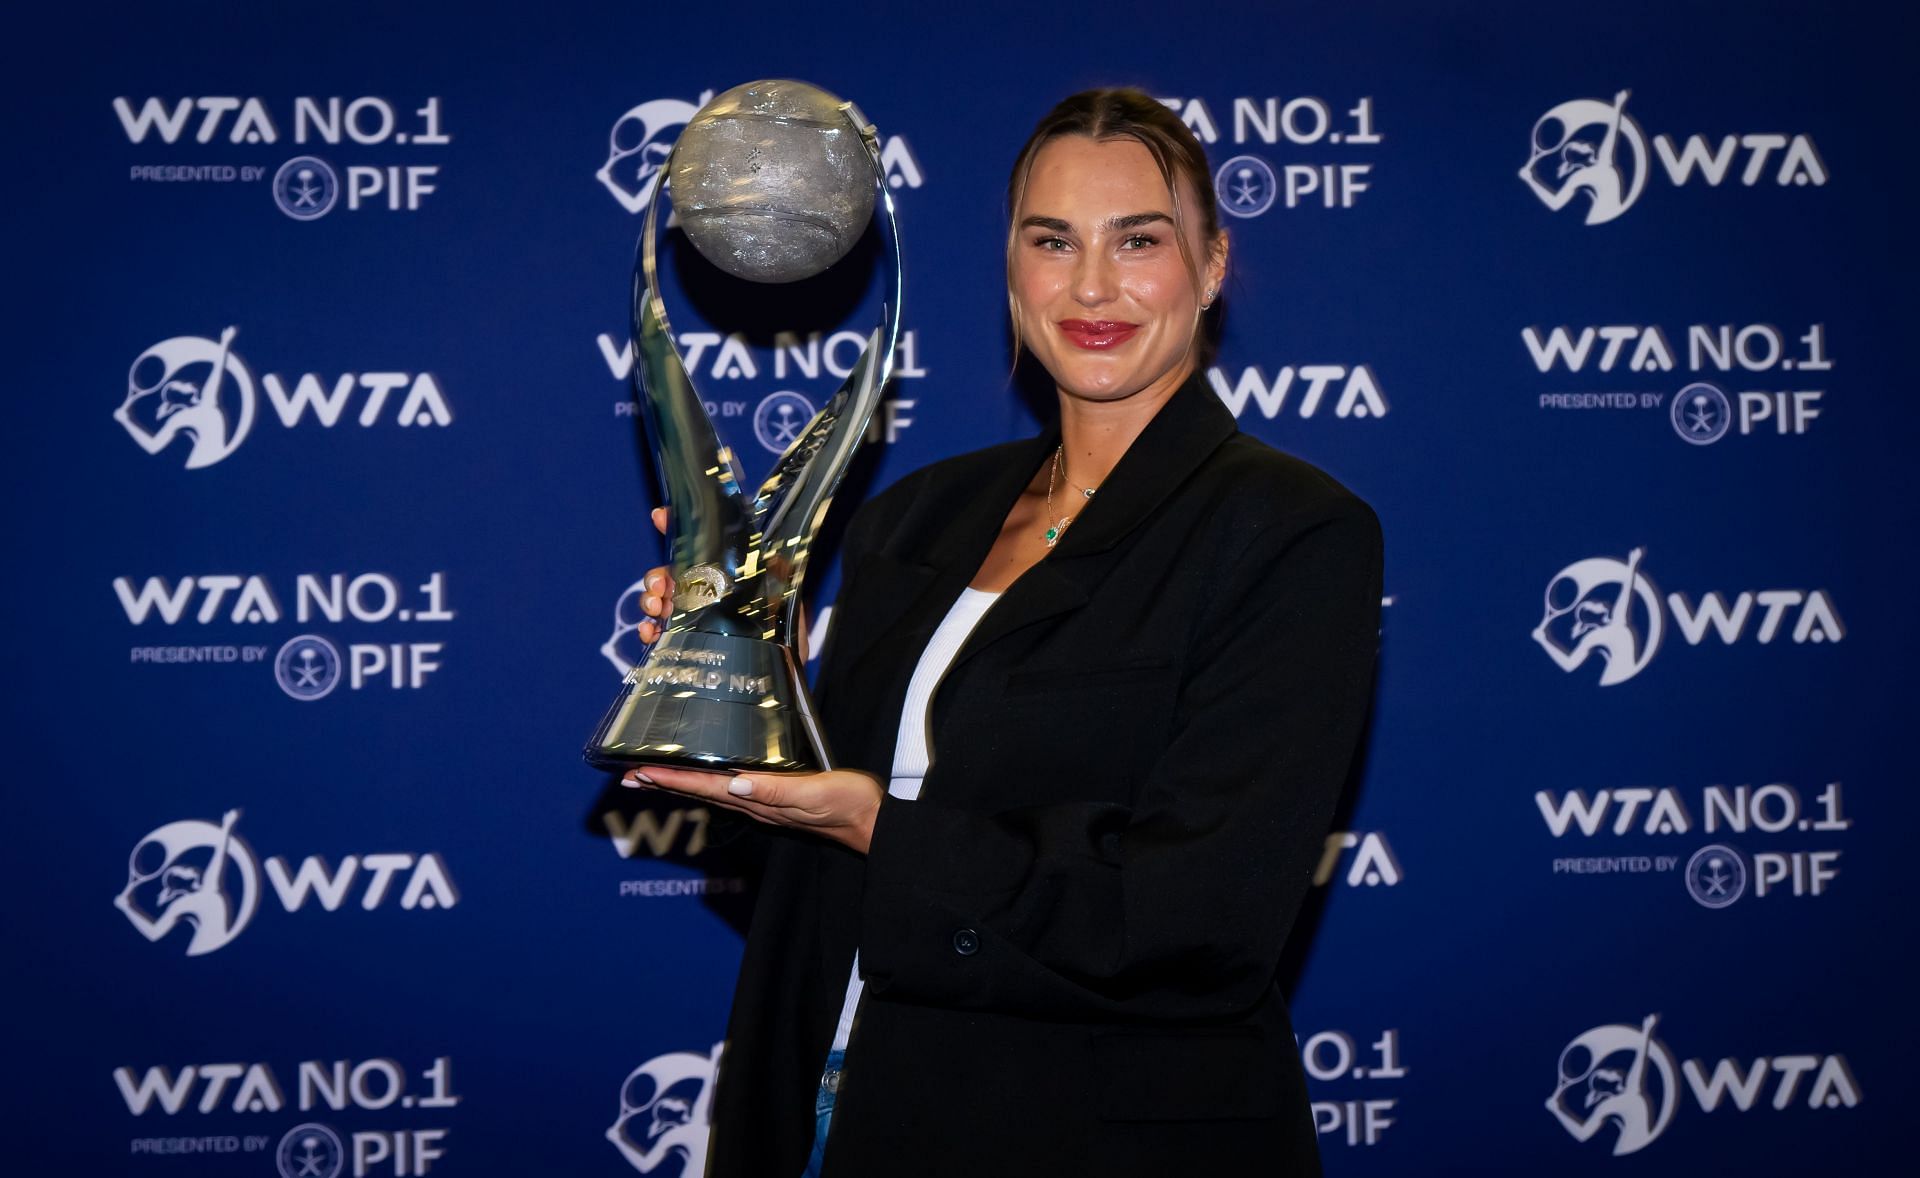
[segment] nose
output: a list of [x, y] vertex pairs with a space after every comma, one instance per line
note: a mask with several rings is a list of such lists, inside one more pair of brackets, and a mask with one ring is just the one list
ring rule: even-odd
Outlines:
[[1082, 305], [1089, 308], [1101, 306], [1115, 298], [1117, 283], [1111, 260], [1096, 250], [1083, 250], [1079, 256], [1074, 275], [1074, 298]]

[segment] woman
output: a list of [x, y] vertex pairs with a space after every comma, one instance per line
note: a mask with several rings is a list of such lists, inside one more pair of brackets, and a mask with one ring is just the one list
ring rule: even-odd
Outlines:
[[[1069, 97], [1038, 125], [1010, 179], [1009, 294], [1015, 335], [1055, 379], [1060, 422], [1034, 437], [934, 463], [860, 506], [845, 533], [843, 586], [814, 691], [827, 737], [846, 769], [746, 779], [652, 766], [627, 778], [735, 808], [778, 831], [745, 953], [717, 1090], [709, 1174], [721, 1178], [1067, 1174], [1315, 1174], [1319, 1168], [1304, 1079], [1275, 970], [1308, 885], [1366, 714], [1377, 634], [1381, 549], [1374, 513], [1327, 475], [1240, 432], [1199, 371], [1203, 323], [1223, 281], [1228, 252], [1202, 147], [1166, 108], [1136, 90], [1096, 90]], [[649, 573], [648, 613], [666, 617], [673, 585], [662, 568]]]

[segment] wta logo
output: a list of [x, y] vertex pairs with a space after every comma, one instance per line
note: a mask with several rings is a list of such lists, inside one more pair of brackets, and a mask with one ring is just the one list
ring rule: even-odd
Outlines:
[[[325, 429], [339, 424], [354, 401], [360, 410], [350, 418], [362, 427], [374, 427], [387, 418], [402, 426], [447, 426], [453, 418], [444, 394], [432, 373], [385, 372], [343, 373], [326, 382], [318, 373], [303, 373], [290, 382], [270, 371], [259, 383], [233, 347], [239, 328], [230, 325], [215, 339], [187, 335], [164, 340], [141, 353], [130, 367], [124, 400], [112, 416], [145, 453], [157, 456], [181, 443], [185, 446], [185, 470], [211, 467], [232, 455], [251, 433], [257, 417], [261, 392], [284, 427], [300, 426], [311, 416]], [[389, 415], [387, 405], [400, 392], [398, 411]]]
[[191, 930], [185, 955], [198, 956], [216, 951], [234, 940], [253, 918], [259, 899], [259, 872], [253, 852], [233, 831], [241, 811], [227, 810], [220, 824], [190, 819], [165, 824], [141, 838], [130, 856], [128, 883], [113, 902], [146, 939], [157, 943], [183, 924]]
[[608, 157], [594, 176], [629, 214], [640, 214], [648, 205], [664, 164], [681, 130], [714, 94], [707, 89], [696, 102], [667, 98], [656, 99], [634, 106], [617, 120], [610, 131]]
[[1599, 225], [1619, 218], [1641, 198], [1656, 160], [1672, 186], [1681, 187], [1698, 177], [1714, 188], [1736, 173], [1736, 163], [1745, 158], [1737, 173], [1740, 186], [1754, 187], [1769, 177], [1780, 187], [1823, 186], [1828, 180], [1827, 168], [1809, 136], [1766, 133], [1720, 136], [1717, 141], [1696, 133], [1680, 141], [1666, 134], [1649, 139], [1624, 106], [1631, 91], [1622, 89], [1610, 100], [1576, 99], [1556, 104], [1534, 122], [1530, 153], [1518, 176], [1547, 208], [1557, 212], [1585, 196], [1585, 225]]
[[1590, 99], [1576, 99], [1558, 104], [1537, 119], [1532, 132], [1532, 152], [1518, 175], [1550, 210], [1559, 211], [1583, 193], [1588, 199], [1584, 224], [1593, 225], [1615, 220], [1639, 199], [1648, 175], [1647, 142], [1638, 124], [1623, 110], [1629, 91], [1621, 90], [1610, 104]]
[[1652, 1036], [1658, 1015], [1649, 1015], [1638, 1028], [1622, 1025], [1604, 1025], [1581, 1033], [1560, 1054], [1558, 1081], [1546, 1107], [1576, 1141], [1587, 1142], [1611, 1126], [1615, 1131], [1612, 1152], [1615, 1157], [1640, 1151], [1666, 1130], [1677, 1105], [1677, 1072], [1671, 1052]]
[[1825, 590], [1769, 589], [1727, 595], [1713, 590], [1696, 602], [1678, 591], [1662, 598], [1643, 569], [1644, 548], [1634, 548], [1625, 561], [1606, 556], [1578, 560], [1556, 573], [1547, 585], [1544, 614], [1531, 635], [1560, 669], [1573, 674], [1594, 659], [1600, 662], [1599, 686], [1615, 686], [1642, 673], [1660, 649], [1670, 621], [1688, 645], [1699, 646], [1715, 635], [1724, 646], [1750, 639], [1766, 645], [1784, 637], [1796, 645], [1839, 642], [1846, 632]]
[[231, 348], [238, 328], [227, 327], [216, 342], [200, 337], [177, 337], [160, 342], [142, 353], [130, 368], [126, 397], [114, 417], [145, 452], [156, 456], [181, 437], [189, 444], [184, 467], [190, 470], [214, 465], [232, 454], [251, 431], [256, 411], [255, 385], [251, 373]]
[[1563, 671], [1576, 672], [1591, 658], [1602, 662], [1599, 685], [1612, 686], [1640, 674], [1658, 650], [1662, 636], [1663, 618], [1658, 595], [1638, 567], [1645, 551], [1636, 547], [1625, 562], [1603, 556], [1573, 562], [1554, 576], [1547, 587], [1544, 614], [1532, 637]]
[[619, 1113], [605, 1135], [638, 1173], [663, 1178], [695, 1178], [704, 1170], [710, 1133], [710, 1101], [724, 1042], [715, 1044], [709, 1055], [678, 1051], [655, 1057], [632, 1071], [621, 1088]]
[[1686, 1092], [1700, 1112], [1710, 1114], [1728, 1107], [1743, 1113], [1766, 1107], [1782, 1111], [1798, 1101], [1811, 1110], [1854, 1108], [1863, 1096], [1844, 1056], [1810, 1053], [1708, 1060], [1693, 1057], [1682, 1063], [1653, 1032], [1660, 1016], [1650, 1013], [1638, 1027], [1622, 1024], [1601, 1025], [1580, 1033], [1561, 1050], [1555, 1087], [1546, 1102], [1546, 1109], [1576, 1141], [1611, 1140], [1613, 1157], [1644, 1150], [1668, 1129]]
[[167, 823], [140, 838], [129, 857], [128, 881], [113, 903], [149, 942], [160, 943], [183, 926], [190, 930], [185, 949], [186, 956], [206, 955], [227, 946], [247, 928], [259, 908], [263, 876], [285, 912], [298, 912], [312, 899], [326, 912], [335, 912], [357, 891], [360, 907], [368, 911], [384, 906], [400, 882], [398, 907], [411, 911], [454, 907], [459, 897], [439, 854], [382, 853], [345, 856], [336, 869], [322, 856], [308, 855], [295, 867], [278, 855], [262, 864], [235, 829], [242, 811], [231, 808], [218, 825], [194, 818]]

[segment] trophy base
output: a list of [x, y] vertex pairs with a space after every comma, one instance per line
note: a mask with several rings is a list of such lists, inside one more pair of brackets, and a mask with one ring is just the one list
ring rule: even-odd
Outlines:
[[661, 764], [715, 772], [766, 771], [810, 772], [830, 768], [831, 761], [816, 722], [801, 670], [788, 646], [765, 640], [684, 629], [663, 635], [643, 662], [627, 674], [620, 693], [583, 751], [586, 761], [599, 768], [616, 772], [644, 764]]

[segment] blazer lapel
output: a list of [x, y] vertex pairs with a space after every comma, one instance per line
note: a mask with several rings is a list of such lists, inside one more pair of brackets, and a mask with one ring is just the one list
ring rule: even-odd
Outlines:
[[[1145, 519], [1238, 427], [1197, 369], [1150, 420], [1050, 552], [1020, 576], [981, 619], [957, 653], [950, 668], [959, 666], [979, 651], [1018, 629], [1080, 607], [1103, 581], [1110, 561], [1100, 558]], [[993, 532], [963, 571], [967, 580], [976, 571], [1013, 502], [1010, 497], [986, 523]], [[1035, 440], [1041, 453], [1051, 452], [1059, 438], [1057, 425]], [[943, 614], [958, 594], [957, 587], [939, 604]], [[1028, 466], [1022, 471], [1022, 487], [1034, 468]]]
[[853, 666], [900, 622], [936, 578], [940, 571], [934, 566], [881, 549], [870, 554], [861, 564], [859, 574], [863, 580], [871, 579], [873, 593], [862, 595], [866, 598], [859, 630], [848, 628], [836, 618], [833, 631], [835, 642], [845, 648], [842, 656], [848, 666]]
[[876, 651], [911, 650], [915, 662], [940, 620], [983, 561], [1006, 517], [1044, 454], [1058, 442], [1057, 426], [1014, 446], [1012, 457], [992, 473], [986, 482], [933, 484], [919, 495], [889, 536], [863, 561], [859, 575], [872, 580], [858, 634], [842, 630], [849, 668]]
[[[1009, 448], [1006, 458], [983, 479], [934, 481], [923, 489], [887, 539], [862, 564], [859, 575], [873, 579], [857, 632], [841, 629], [849, 676], [860, 683], [860, 725], [875, 757], [888, 756], [894, 732], [872, 721], [898, 717], [913, 670], [935, 629], [979, 569], [1017, 499], [1061, 437], [1058, 423], [1049, 423], [1039, 434]], [[1236, 428], [1234, 419], [1197, 370], [1152, 418], [1050, 553], [1022, 574], [983, 616], [954, 658], [954, 667], [1014, 631], [1079, 608], [1099, 586], [1110, 562], [1102, 558], [1174, 491]]]

